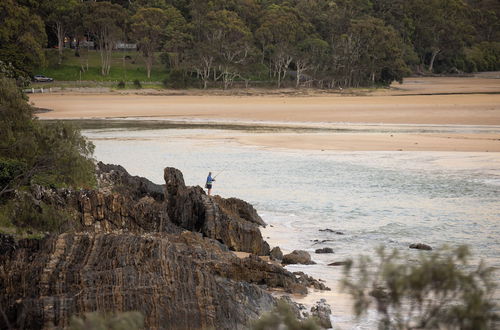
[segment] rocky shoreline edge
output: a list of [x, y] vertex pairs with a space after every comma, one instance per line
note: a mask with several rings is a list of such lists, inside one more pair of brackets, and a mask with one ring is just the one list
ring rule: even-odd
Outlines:
[[[72, 316], [97, 311], [107, 313], [138, 311], [144, 316], [144, 326], [149, 329], [243, 329], [263, 313], [271, 310], [280, 300], [271, 291], [278, 291], [293, 294], [307, 294], [309, 288], [329, 290], [324, 284], [302, 273], [290, 273], [276, 259], [280, 258], [279, 248], [272, 251], [258, 229], [265, 224], [251, 204], [235, 198], [224, 199], [218, 196], [207, 196], [202, 187], [186, 187], [181, 171], [168, 167], [164, 170], [165, 185], [157, 185], [144, 178], [129, 175], [122, 166], [97, 163], [98, 188], [93, 190], [51, 189], [35, 185], [28, 193], [33, 202], [48, 204], [69, 214], [72, 220], [66, 223], [61, 233], [48, 235], [42, 239], [27, 239], [15, 240], [12, 236], [0, 234], [0, 306], [2, 313], [0, 328], [66, 328]], [[311, 308], [311, 314], [319, 319], [323, 327], [330, 327], [329, 308], [323, 302]], [[232, 251], [250, 253], [244, 258], [239, 258]], [[296, 304], [295, 310], [299, 317], [304, 314]], [[293, 304], [286, 295], [284, 299]]]

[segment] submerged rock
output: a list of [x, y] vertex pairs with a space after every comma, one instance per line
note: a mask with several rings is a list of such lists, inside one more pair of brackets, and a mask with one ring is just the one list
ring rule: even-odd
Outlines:
[[413, 249], [426, 250], [432, 250], [432, 247], [426, 244], [420, 243], [414, 243], [410, 245], [409, 248]]
[[316, 248], [315, 253], [319, 254], [334, 253], [333, 249], [328, 247], [323, 248], [317, 249]]
[[311, 260], [311, 257], [309, 253], [305, 251], [301, 250], [295, 250], [291, 253], [283, 256], [283, 258], [282, 262], [284, 265], [291, 264], [303, 264], [307, 265], [311, 264], [315, 264], [315, 262]]
[[328, 266], [343, 266], [348, 264], [350, 262], [346, 261], [336, 261], [338, 262], [333, 262], [328, 264]]
[[320, 232], [326, 232], [333, 233], [339, 235], [344, 235], [344, 233], [343, 232], [330, 229], [326, 228], [328, 229], [319, 229]]

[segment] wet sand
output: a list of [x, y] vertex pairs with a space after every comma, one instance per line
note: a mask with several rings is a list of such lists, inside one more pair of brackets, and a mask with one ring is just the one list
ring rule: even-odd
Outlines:
[[[292, 96], [272, 93], [247, 96], [217, 95], [210, 91], [202, 95], [190, 95], [195, 92], [186, 91], [186, 95], [143, 95], [110, 93], [100, 94], [67, 93], [35, 94], [30, 96], [30, 100], [35, 106], [54, 110], [37, 115], [42, 119], [119, 118], [148, 117], [159, 119], [220, 122], [231, 121], [238, 123], [291, 123], [295, 125], [315, 123], [343, 123], [349, 128], [349, 123], [439, 125], [500, 125], [500, 79], [496, 79], [497, 72], [482, 77], [464, 78], [407, 78], [404, 85], [395, 84], [391, 89], [376, 90], [364, 96], [355, 96], [351, 94], [312, 92], [304, 96], [300, 90]], [[232, 137], [239, 143], [271, 147], [303, 149], [355, 150], [489, 151], [500, 152], [500, 133], [496, 133], [497, 126], [493, 133], [467, 134], [382, 134], [360, 132], [350, 134], [342, 133], [316, 134], [312, 133], [290, 134], [258, 134]], [[433, 96], [426, 93], [438, 93]]]

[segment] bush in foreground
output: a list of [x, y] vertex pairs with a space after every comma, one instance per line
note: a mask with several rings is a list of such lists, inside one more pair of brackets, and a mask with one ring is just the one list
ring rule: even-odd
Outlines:
[[378, 260], [374, 262], [366, 257], [361, 257], [356, 265], [357, 273], [355, 277], [351, 276], [353, 272], [353, 263], [349, 262], [345, 267], [345, 276], [342, 283], [344, 288], [354, 298], [354, 311], [358, 317], [366, 313], [374, 304], [380, 316], [379, 327], [381, 329], [484, 329], [492, 329], [499, 319], [493, 299], [493, 295], [495, 286], [492, 281], [493, 269], [485, 266], [482, 262], [476, 267], [467, 266], [470, 254], [466, 245], [452, 250], [444, 248], [435, 252], [421, 252], [417, 262], [409, 262], [410, 257], [394, 250], [388, 254], [383, 247], [378, 249]]
[[250, 328], [253, 330], [278, 330], [282, 329], [305, 330], [316, 330], [320, 329], [315, 320], [311, 318], [304, 320], [299, 320], [293, 311], [290, 305], [282, 301], [281, 300], [271, 313], [266, 313], [258, 320], [253, 322]]

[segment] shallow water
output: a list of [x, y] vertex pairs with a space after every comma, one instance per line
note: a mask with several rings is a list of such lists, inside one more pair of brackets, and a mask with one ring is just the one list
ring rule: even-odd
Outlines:
[[[334, 152], [282, 150], [243, 146], [223, 140], [232, 133], [221, 128], [208, 130], [195, 127], [184, 129], [172, 127], [163, 129], [140, 129], [120, 128], [83, 130], [96, 146], [95, 157], [103, 162], [123, 165], [131, 174], [146, 177], [156, 183], [163, 183], [163, 168], [169, 165], [183, 171], [186, 184], [203, 186], [209, 169], [217, 176], [213, 192], [224, 197], [237, 197], [252, 203], [269, 226], [262, 233], [271, 246], [280, 246], [285, 253], [299, 248], [309, 251], [318, 264], [310, 266], [288, 266], [291, 271], [301, 270], [326, 281], [334, 292], [313, 294], [305, 301], [325, 296], [332, 306], [334, 323], [341, 328], [373, 329], [375, 316], [359, 321], [353, 320], [349, 299], [338, 291], [337, 283], [341, 275], [340, 267], [327, 267], [328, 263], [355, 257], [360, 254], [373, 255], [376, 247], [382, 245], [407, 251], [410, 243], [421, 242], [434, 246], [467, 244], [471, 247], [476, 261], [483, 259], [491, 266], [500, 267], [500, 153], [430, 152]], [[314, 254], [314, 250], [326, 246], [333, 248], [334, 254]], [[213, 140], [200, 139], [196, 137], [207, 134], [220, 137]], [[318, 231], [326, 228], [341, 231], [344, 235]], [[321, 245], [313, 240], [329, 240]], [[421, 253], [412, 249], [411, 254]]]

